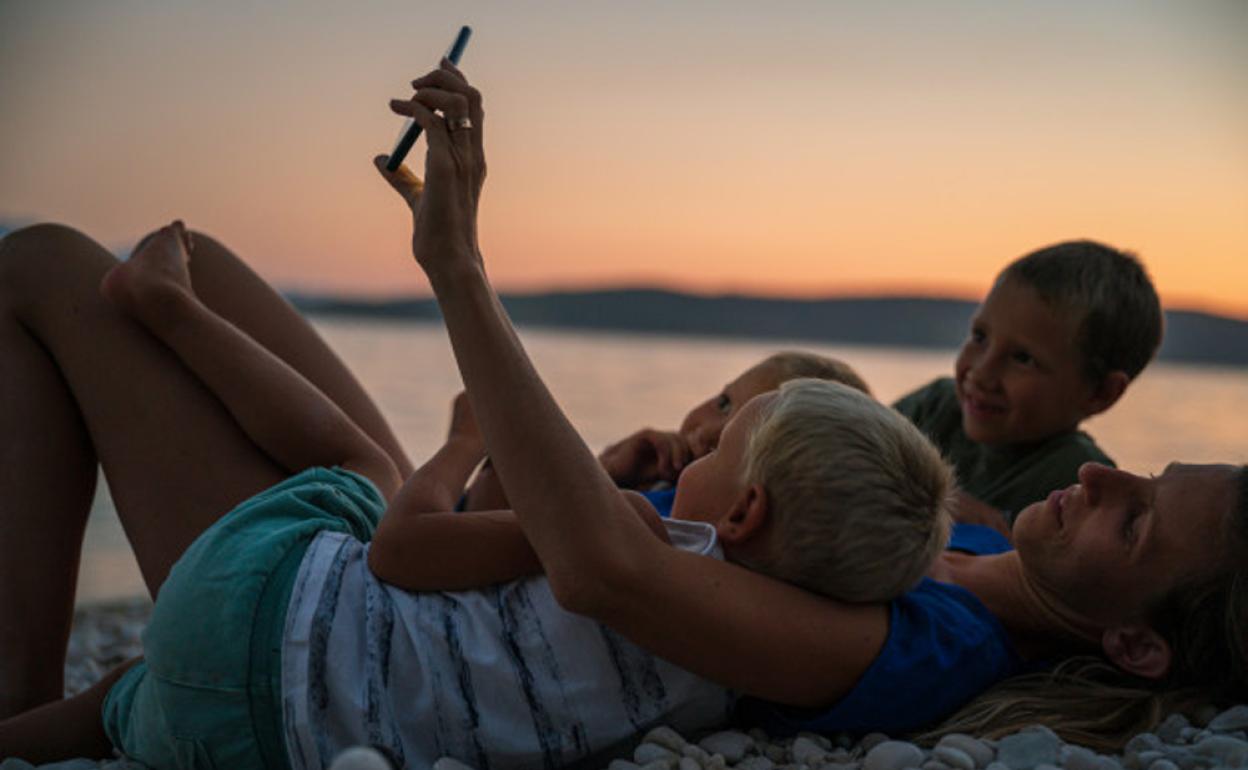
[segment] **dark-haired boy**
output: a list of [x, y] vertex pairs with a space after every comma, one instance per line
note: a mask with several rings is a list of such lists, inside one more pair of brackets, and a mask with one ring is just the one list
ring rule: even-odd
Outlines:
[[941, 378], [899, 400], [894, 406], [927, 434], [955, 466], [960, 489], [959, 516], [963, 521], [998, 525], [997, 512], [1009, 526], [1017, 510], [1077, 481], [1078, 467], [1088, 461], [1114, 463], [1078, 425], [1085, 419], [1109, 409], [1152, 358], [1161, 342], [1163, 322], [1159, 298], [1141, 263], [1130, 254], [1087, 240], [1064, 242], [1035, 251], [1006, 266], [973, 317], [970, 332], [955, 361], [955, 378]]

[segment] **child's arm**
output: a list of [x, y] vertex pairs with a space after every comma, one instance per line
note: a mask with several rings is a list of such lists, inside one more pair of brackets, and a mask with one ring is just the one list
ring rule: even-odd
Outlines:
[[[643, 429], [609, 446], [597, 458], [617, 486], [626, 489], [640, 489], [662, 481], [675, 482], [684, 466], [694, 458], [687, 442], [678, 433]], [[505, 493], [492, 464], [486, 463], [467, 492], [465, 510], [490, 510], [510, 507]]]
[[300, 374], [240, 330], [205, 306], [193, 293], [188, 272], [188, 236], [180, 221], [159, 231], [141, 244], [132, 257], [109, 272], [101, 286], [102, 294], [159, 338], [227, 409], [245, 434], [279, 466], [292, 473], [314, 466], [339, 466], [356, 471], [373, 481], [387, 499], [392, 497], [400, 481], [394, 462], [340, 408]]

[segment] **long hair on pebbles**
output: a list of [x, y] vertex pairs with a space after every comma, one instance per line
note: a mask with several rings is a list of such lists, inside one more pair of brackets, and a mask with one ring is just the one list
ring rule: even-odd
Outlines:
[[1191, 713], [1205, 704], [1221, 707], [1248, 701], [1248, 466], [1242, 466], [1236, 475], [1237, 497], [1225, 532], [1209, 541], [1227, 543], [1225, 568], [1202, 580], [1180, 582], [1152, 607], [1152, 625], [1169, 643], [1173, 655], [1170, 672], [1163, 680], [1149, 680], [1127, 674], [1099, 656], [1078, 656], [1066, 660], [1049, 671], [1012, 677], [976, 698], [937, 727], [916, 737], [920, 743], [934, 742], [946, 733], [959, 732], [993, 738], [1011, 734], [1030, 724], [1045, 724], [1067, 742], [1076, 742], [1100, 751], [1119, 751], [1134, 734], [1151, 730], [1170, 713]]

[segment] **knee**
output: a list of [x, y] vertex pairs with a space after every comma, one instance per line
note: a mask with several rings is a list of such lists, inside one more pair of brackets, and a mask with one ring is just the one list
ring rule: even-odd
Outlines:
[[97, 273], [101, 266], [115, 261], [111, 254], [100, 244], [76, 229], [58, 223], [42, 223], [21, 228], [5, 235], [0, 241], [0, 293], [29, 297], [39, 292], [42, 284], [54, 285], [87, 268]]

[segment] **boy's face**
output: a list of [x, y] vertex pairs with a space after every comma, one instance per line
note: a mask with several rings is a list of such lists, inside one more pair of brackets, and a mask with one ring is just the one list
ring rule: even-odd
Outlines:
[[678, 479], [671, 515], [672, 519], [702, 521], [714, 524], [730, 510], [745, 486], [744, 472], [749, 439], [765, 408], [777, 395], [773, 392], [766, 392], [748, 401], [729, 419], [716, 448], [687, 466]]
[[679, 433], [689, 445], [695, 458], [703, 456], [717, 446], [727, 423], [737, 413], [754, 397], [780, 387], [779, 375], [774, 365], [766, 361], [749, 369], [729, 384], [717, 395], [698, 405], [686, 415], [679, 429]]
[[971, 440], [988, 445], [1008, 445], [1035, 442], [1074, 428], [1084, 417], [1096, 411], [1090, 407], [1096, 388], [1084, 378], [1076, 337], [1078, 319], [1045, 303], [1032, 288], [1018, 281], [1005, 280], [995, 286], [973, 316], [970, 334], [960, 351], [955, 364], [956, 392], [962, 412], [962, 429]]

